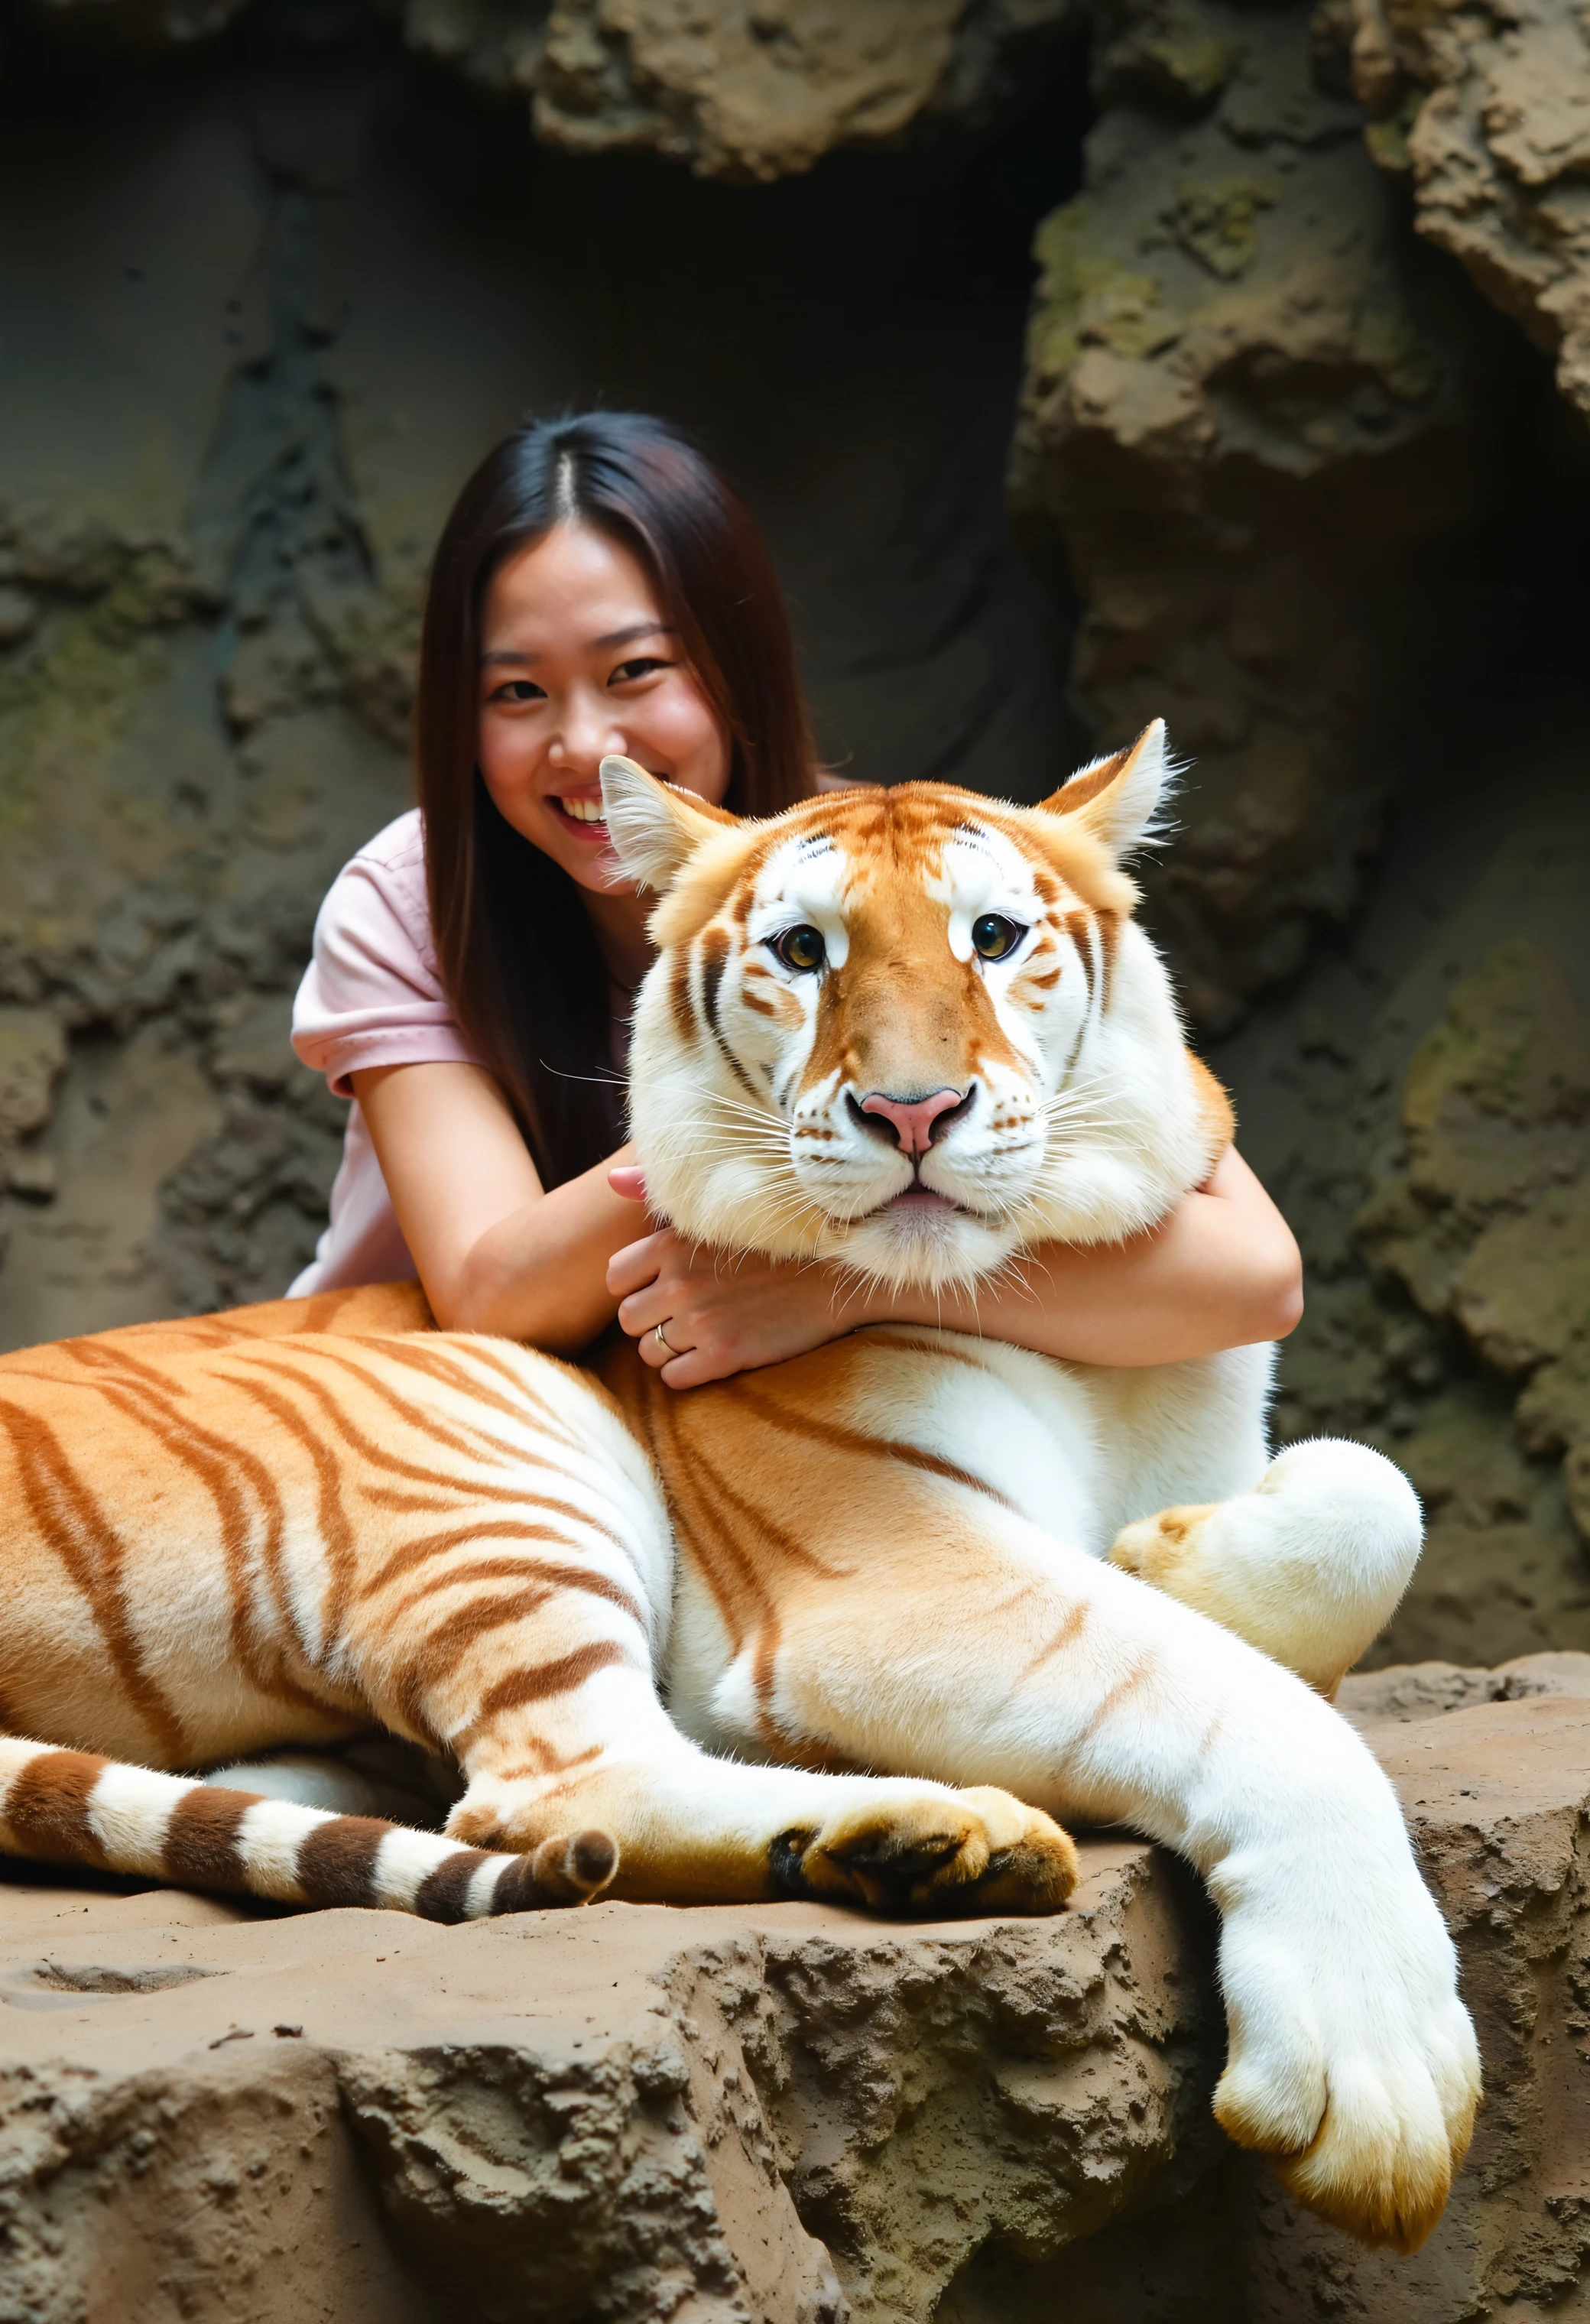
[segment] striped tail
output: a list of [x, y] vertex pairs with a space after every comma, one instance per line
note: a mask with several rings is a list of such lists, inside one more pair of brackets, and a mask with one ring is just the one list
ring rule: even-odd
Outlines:
[[619, 1851], [610, 1836], [594, 1831], [543, 1841], [531, 1855], [492, 1853], [377, 1819], [345, 1815], [30, 1741], [0, 1737], [0, 1852], [49, 1863], [86, 1865], [206, 1890], [241, 1892], [304, 1906], [389, 1908], [449, 1923], [515, 1912], [588, 1903], [611, 1883]]

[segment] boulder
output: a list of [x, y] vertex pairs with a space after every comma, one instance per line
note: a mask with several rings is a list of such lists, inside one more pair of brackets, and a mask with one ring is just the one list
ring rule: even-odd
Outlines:
[[1218, 1030], [1247, 996], [1296, 971], [1315, 927], [1347, 915], [1394, 771], [1378, 733], [1400, 626], [1422, 591], [1413, 576], [1428, 544], [1466, 520], [1474, 496], [1465, 382], [1469, 331], [1363, 150], [1360, 115], [1307, 9], [1254, 10], [1211, 0], [1115, 0], [1099, 20], [1094, 87], [1105, 111], [1088, 141], [1084, 190], [1043, 223], [1009, 489], [1028, 537], [1057, 533], [1086, 611], [1074, 671], [1107, 747], [1117, 746], [1157, 714], [1198, 766], [1172, 858], [1149, 877], [1157, 928], [1169, 938], [1196, 1017]]
[[641, 148], [685, 163], [699, 176], [756, 181], [803, 172], [834, 148], [896, 144], [910, 131], [933, 122], [981, 120], [1015, 93], [1034, 51], [1080, 23], [1080, 0], [1003, 0], [970, 11], [961, 0], [556, 0], [514, 16], [478, 0], [409, 0], [406, 24], [411, 44], [449, 60], [488, 87], [530, 93], [538, 139], [584, 154]]
[[[1590, 2022], [1585, 2002], [1590, 1988], [1590, 1655], [1546, 1653], [1491, 1671], [1387, 1672], [1346, 1682], [1340, 1697], [1399, 1787], [1422, 1867], [1459, 1948], [1463, 1989], [1479, 2032], [1487, 2089], [1468, 2163], [1435, 2235], [1411, 2260], [1360, 2253], [1298, 2212], [1269, 2178], [1250, 2181], [1247, 2324], [1351, 2318], [1354, 2324], [1448, 2324], [1493, 2314], [1520, 2319], [1582, 2314], [1590, 2293]], [[1416, 1698], [1447, 1692], [1460, 1706], [1420, 1718]]]
[[1581, 191], [1590, 159], [1590, 26], [1568, 0], [1518, 0], [1427, 9], [1413, 0], [1354, 0], [1354, 87], [1374, 117], [1365, 138], [1379, 166], [1411, 186], [1418, 230], [1463, 263], [1482, 291], [1555, 359], [1558, 386], [1572, 409], [1590, 420], [1590, 226]]
[[1411, 2257], [1367, 2251], [1295, 2207], [1264, 2165], [1233, 2150], [1178, 2201], [1122, 2220], [1057, 2262], [1034, 2264], [992, 2241], [970, 2262], [935, 2313], [941, 2324], [1460, 2324], [1492, 2316], [1524, 2324], [1590, 2311], [1590, 1654], [1541, 1653], [1493, 1670], [1437, 1663], [1347, 1678], [1337, 1700], [1381, 1757], [1402, 1795], [1421, 1867], [1458, 1945], [1463, 1990], [1479, 2032], [1487, 2089], [1472, 2149], [1446, 2212], [1426, 2246]]
[[1163, 2191], [1169, 2172], [1209, 2152], [1209, 2104], [1219, 2047], [1206, 1914], [1178, 1868], [1138, 1842], [1091, 1841], [1074, 1907], [1055, 1920], [894, 1928], [804, 1904], [681, 1911], [614, 1904], [447, 1930], [390, 1914], [345, 1912], [291, 1917], [180, 1893], [8, 1884], [0, 1889], [0, 2315], [19, 2319], [335, 2319], [339, 2324], [435, 2324], [524, 2317], [835, 2324], [845, 2316], [914, 2324], [990, 2236], [1042, 2260]]

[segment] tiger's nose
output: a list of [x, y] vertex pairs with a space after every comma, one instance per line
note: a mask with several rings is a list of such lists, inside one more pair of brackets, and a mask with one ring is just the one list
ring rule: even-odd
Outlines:
[[897, 1099], [877, 1092], [861, 1100], [859, 1111], [865, 1115], [878, 1117], [893, 1126], [899, 1150], [907, 1155], [924, 1154], [933, 1141], [934, 1127], [945, 1114], [958, 1111], [967, 1102], [960, 1092], [946, 1087], [915, 1102]]

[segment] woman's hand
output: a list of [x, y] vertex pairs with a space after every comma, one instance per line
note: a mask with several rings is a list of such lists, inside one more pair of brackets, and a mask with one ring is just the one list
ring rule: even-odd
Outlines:
[[615, 1252], [607, 1270], [608, 1291], [619, 1298], [618, 1321], [639, 1343], [639, 1351], [672, 1388], [689, 1388], [793, 1358], [842, 1335], [866, 1318], [864, 1300], [832, 1265], [783, 1262], [755, 1255], [742, 1256], [694, 1244], [665, 1227]]

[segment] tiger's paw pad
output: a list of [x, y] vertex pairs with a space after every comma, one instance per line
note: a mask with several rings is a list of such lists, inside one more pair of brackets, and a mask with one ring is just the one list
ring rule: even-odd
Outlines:
[[882, 1791], [877, 1796], [839, 1811], [819, 1828], [786, 1831], [770, 1843], [769, 1862], [774, 1893], [782, 1897], [844, 1902], [888, 1914], [956, 1917], [998, 1914], [1048, 1914], [1062, 1910], [1077, 1882], [1078, 1858], [1071, 1838], [1045, 1814], [992, 1787], [958, 1792]]

